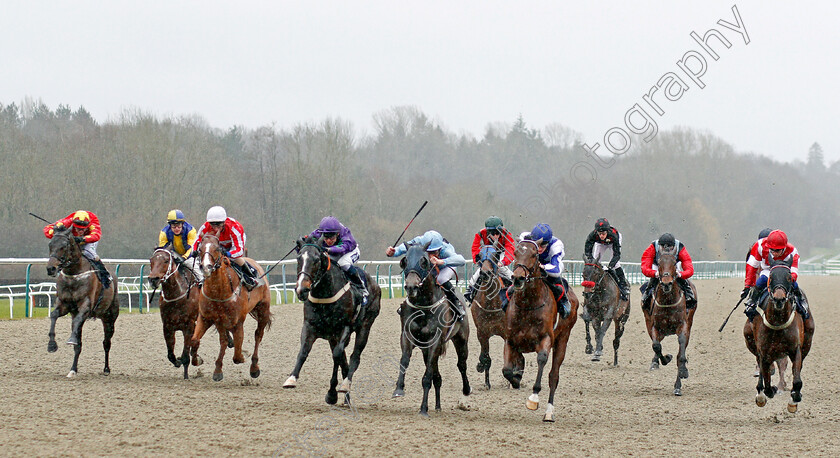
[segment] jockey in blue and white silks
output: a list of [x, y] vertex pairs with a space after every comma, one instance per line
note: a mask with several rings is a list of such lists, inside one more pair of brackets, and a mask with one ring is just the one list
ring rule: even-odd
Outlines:
[[545, 271], [547, 276], [546, 281], [558, 302], [562, 307], [558, 310], [564, 319], [570, 315], [571, 307], [566, 292], [570, 286], [562, 276], [564, 268], [563, 260], [564, 254], [564, 246], [562, 241], [554, 236], [549, 225], [544, 223], [539, 223], [529, 232], [523, 232], [520, 236], [520, 240], [528, 240], [536, 242], [538, 249], [538, 258], [541, 268]]

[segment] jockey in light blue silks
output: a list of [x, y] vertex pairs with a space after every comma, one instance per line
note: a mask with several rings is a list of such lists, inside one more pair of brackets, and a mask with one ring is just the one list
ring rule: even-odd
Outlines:
[[538, 258], [541, 269], [545, 271], [546, 275], [545, 279], [559, 305], [558, 311], [562, 318], [569, 317], [571, 306], [566, 293], [569, 288], [567, 281], [561, 276], [564, 269], [563, 259], [564, 253], [564, 243], [554, 236], [549, 225], [544, 223], [539, 223], [529, 232], [523, 232], [520, 236], [520, 240], [530, 240], [536, 242], [538, 249]]
[[399, 244], [396, 248], [389, 246], [385, 254], [390, 257], [401, 256], [407, 252], [407, 245], [429, 245], [426, 249], [431, 261], [438, 269], [437, 282], [442, 288], [447, 298], [455, 307], [458, 321], [461, 321], [466, 314], [464, 306], [455, 291], [454, 286], [450, 280], [456, 273], [455, 268], [465, 265], [466, 261], [464, 257], [457, 253], [452, 245], [447, 241], [437, 231], [431, 230], [420, 236], [416, 237], [410, 241]]

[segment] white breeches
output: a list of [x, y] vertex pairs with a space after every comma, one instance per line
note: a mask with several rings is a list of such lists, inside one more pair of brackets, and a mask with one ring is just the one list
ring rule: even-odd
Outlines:
[[[594, 259], [599, 259], [600, 262], [606, 266], [610, 261], [614, 255], [612, 245], [603, 244], [595, 242], [592, 255]], [[621, 267], [620, 262], [617, 262], [615, 268]]]
[[[504, 265], [498, 265], [498, 274], [507, 280], [510, 281], [512, 280], [512, 271], [508, 266]], [[473, 286], [477, 280], [480, 274], [481, 270], [480, 268], [477, 268], [472, 276], [469, 281], [469, 286]]]
[[359, 260], [360, 256], [360, 251], [358, 245], [354, 250], [341, 256], [336, 262], [342, 270], [346, 272], [349, 268]]

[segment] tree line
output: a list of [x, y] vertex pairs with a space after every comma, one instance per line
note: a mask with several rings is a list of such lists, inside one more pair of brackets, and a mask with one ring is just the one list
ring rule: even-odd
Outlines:
[[409, 237], [436, 228], [465, 255], [487, 216], [498, 215], [515, 234], [547, 221], [565, 244], [568, 258], [581, 257], [584, 239], [598, 217], [607, 217], [623, 234], [623, 259], [636, 262], [648, 243], [668, 231], [686, 244], [695, 260], [740, 260], [763, 227], [784, 228], [804, 256], [813, 248], [833, 246], [840, 223], [840, 160], [826, 167], [821, 147], [815, 142], [800, 161], [782, 163], [757, 154], [736, 152], [731, 145], [707, 132], [681, 128], [660, 133], [651, 143], [640, 142], [589, 183], [578, 183], [568, 173], [583, 157], [580, 134], [561, 123], [533, 129], [520, 117], [509, 123], [490, 123], [480, 137], [454, 133], [415, 107], [393, 107], [373, 115], [373, 132], [361, 134], [350, 122], [337, 118], [288, 126], [214, 128], [199, 116], [160, 117], [140, 110], [127, 110], [110, 120], [98, 122], [84, 109], [59, 105], [55, 110], [29, 98], [20, 104], [0, 104], [0, 211], [1, 257], [45, 257], [48, 249], [39, 224], [28, 212], [56, 220], [77, 209], [89, 209], [100, 217], [104, 231], [99, 255], [108, 258], [144, 258], [150, 256], [169, 209], [181, 208], [194, 226], [202, 223], [208, 207], [219, 204], [245, 225], [251, 257], [275, 260], [288, 251], [296, 237], [312, 230], [323, 216], [333, 214], [351, 229], [361, 247], [363, 259], [384, 259], [384, 252], [424, 200], [431, 202], [407, 233]]

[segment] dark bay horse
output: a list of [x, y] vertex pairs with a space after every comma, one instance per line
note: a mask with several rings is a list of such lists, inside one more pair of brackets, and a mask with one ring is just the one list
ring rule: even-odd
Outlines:
[[556, 300], [550, 288], [545, 282], [545, 273], [540, 267], [537, 244], [529, 240], [523, 240], [516, 247], [513, 273], [514, 291], [507, 309], [506, 316], [507, 339], [505, 344], [503, 374], [515, 389], [519, 388], [525, 364], [523, 353], [537, 352], [538, 370], [532, 394], [525, 403], [528, 410], [536, 410], [539, 405], [539, 395], [544, 368], [552, 351], [552, 363], [549, 374], [549, 399], [543, 421], [554, 422], [554, 396], [559, 380], [559, 369], [563, 362], [570, 333], [577, 319], [577, 311], [579, 302], [571, 288], [566, 293], [571, 305], [571, 312], [565, 319], [560, 317]]
[[[630, 305], [629, 300], [625, 301], [621, 300], [619, 286], [612, 277], [603, 267], [599, 259], [586, 259], [582, 274], [584, 291], [584, 301], [583, 308], [587, 312], [581, 315], [586, 325], [586, 354], [593, 354], [591, 361], [600, 361], [603, 351], [603, 340], [611, 322], [614, 323], [614, 330], [615, 336], [613, 341], [614, 355], [614, 366], [618, 366], [618, 349], [630, 311]], [[591, 322], [595, 335], [596, 345], [593, 353], [589, 328]]]
[[[162, 287], [159, 301], [159, 305], [168, 360], [177, 368], [183, 366], [184, 379], [188, 379], [188, 369], [190, 362], [190, 343], [195, 329], [195, 325], [198, 314], [198, 305], [200, 293], [200, 288], [195, 283], [194, 273], [186, 266], [187, 261], [170, 248], [157, 248], [150, 259], [150, 272], [147, 280], [153, 288]], [[181, 331], [184, 339], [181, 357], [176, 359], [174, 352], [175, 336], [176, 331]], [[197, 354], [192, 364], [196, 366], [204, 363]]]
[[[254, 379], [260, 375], [258, 350], [265, 331], [271, 328], [272, 318], [270, 310], [270, 295], [267, 284], [262, 280], [251, 292], [245, 288], [231, 262], [220, 247], [218, 238], [212, 235], [204, 235], [200, 245], [199, 257], [205, 278], [199, 297], [199, 312], [191, 342], [191, 354], [195, 362], [201, 339], [209, 327], [215, 325], [220, 338], [220, 350], [216, 361], [213, 380], [220, 382], [223, 378], [222, 365], [227, 343], [227, 331], [233, 330], [234, 350], [233, 363], [239, 364], [245, 361], [242, 351], [242, 345], [244, 337], [244, 322], [249, 313], [257, 322], [254, 351], [251, 358], [250, 375]], [[264, 273], [262, 267], [248, 257], [244, 259], [257, 270], [258, 277]]]
[[795, 413], [802, 398], [801, 391], [802, 385], [801, 372], [803, 361], [809, 353], [815, 328], [813, 314], [806, 320], [796, 311], [792, 278], [789, 265], [771, 263], [768, 285], [769, 293], [761, 305], [762, 310], [761, 319], [755, 318], [745, 323], [744, 334], [747, 347], [756, 357], [760, 372], [757, 387], [756, 404], [761, 408], [776, 394], [777, 388], [771, 385], [771, 369], [773, 362], [788, 356], [792, 363], [793, 382], [791, 392], [791, 401], [788, 405], [789, 412]]
[[[670, 250], [663, 249], [658, 262], [658, 274], [659, 282], [653, 294], [651, 310], [647, 311], [643, 309], [647, 330], [652, 341], [652, 347], [655, 354], [649, 370], [659, 369], [660, 363], [665, 366], [673, 359], [671, 354], [663, 355], [661, 341], [667, 336], [676, 335], [679, 343], [678, 362], [678, 373], [674, 388], [674, 393], [677, 397], [682, 395], [681, 386], [681, 379], [688, 378], [687, 360], [686, 351], [689, 341], [695, 308], [687, 309], [685, 297], [676, 281], [678, 275], [676, 254], [674, 249]], [[690, 285], [696, 297], [696, 290], [693, 284]]]
[[419, 414], [428, 417], [428, 397], [431, 386], [435, 386], [435, 411], [441, 411], [440, 392], [442, 380], [439, 370], [439, 359], [446, 353], [446, 345], [449, 340], [453, 342], [457, 355], [457, 365], [462, 377], [462, 396], [459, 402], [459, 409], [469, 409], [469, 397], [471, 390], [466, 372], [468, 352], [469, 326], [467, 320], [457, 321], [453, 307], [446, 298], [444, 292], [436, 283], [437, 268], [433, 265], [426, 251], [427, 246], [411, 245], [400, 263], [405, 275], [406, 300], [401, 304], [401, 350], [400, 371], [393, 397], [404, 397], [405, 375], [414, 348], [419, 347], [422, 351], [426, 368], [422, 381], [423, 397]]
[[480, 373], [485, 372], [485, 385], [487, 389], [491, 388], [489, 377], [492, 362], [489, 352], [489, 339], [493, 336], [499, 336], [505, 339], [506, 333], [505, 314], [501, 307], [501, 295], [505, 293], [504, 284], [498, 274], [498, 263], [502, 252], [497, 250], [491, 245], [483, 246], [479, 254], [479, 264], [480, 272], [475, 284], [476, 291], [471, 304], [471, 311], [480, 347], [479, 361], [476, 369]]
[[[368, 302], [364, 307], [355, 308], [351, 285], [342, 269], [330, 257], [320, 240], [308, 237], [302, 241], [298, 241], [297, 274], [296, 294], [304, 303], [304, 319], [301, 332], [301, 345], [294, 369], [284, 384], [283, 388], [293, 388], [297, 386], [298, 377], [315, 341], [320, 338], [328, 341], [332, 350], [333, 368], [330, 386], [325, 398], [326, 403], [332, 405], [337, 402], [338, 392], [349, 393], [353, 376], [359, 365], [361, 354], [366, 347], [372, 326], [380, 311], [381, 289], [371, 276], [365, 273], [369, 293]], [[356, 338], [348, 366], [345, 350], [353, 333]], [[339, 367], [342, 371], [343, 381], [337, 391]], [[347, 394], [344, 400], [350, 400]]]
[[48, 352], [56, 352], [58, 347], [55, 341], [55, 326], [57, 318], [70, 313], [72, 317], [71, 334], [66, 344], [74, 346], [74, 358], [68, 378], [74, 378], [77, 372], [77, 366], [82, 347], [82, 327], [87, 319], [99, 318], [103, 321], [104, 335], [103, 346], [105, 354], [104, 375], [110, 374], [109, 353], [116, 320], [119, 314], [119, 303], [116, 296], [117, 290], [116, 281], [112, 281], [108, 288], [104, 288], [91, 264], [82, 254], [82, 249], [73, 237], [71, 228], [54, 230], [54, 234], [49, 244], [50, 251], [47, 272], [51, 276], [59, 275], [56, 284], [56, 306], [50, 314], [51, 321], [49, 335]]

